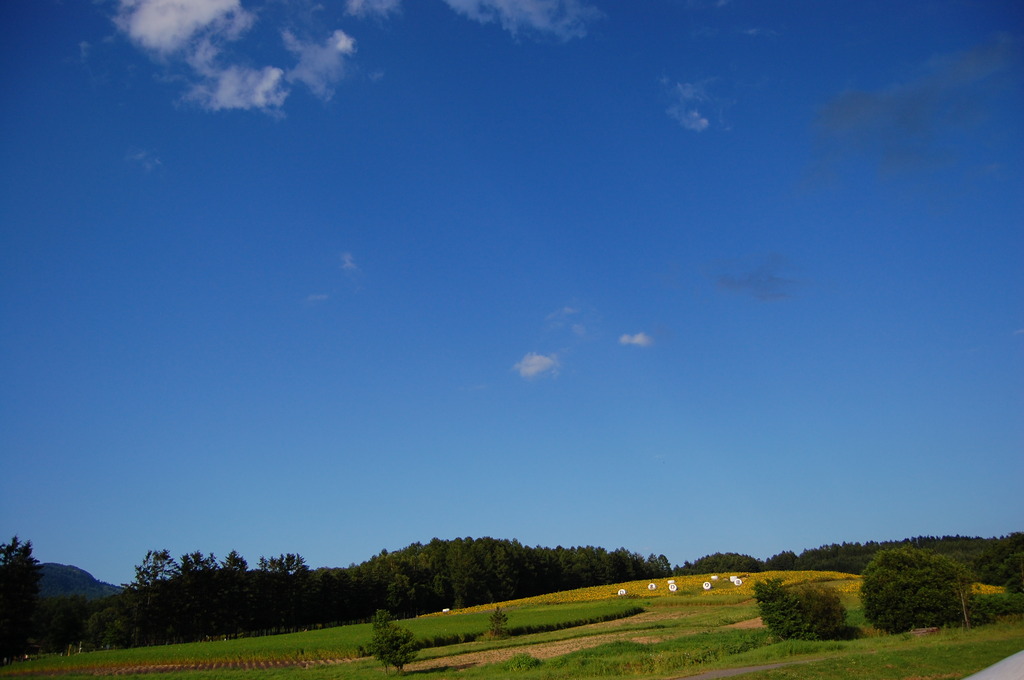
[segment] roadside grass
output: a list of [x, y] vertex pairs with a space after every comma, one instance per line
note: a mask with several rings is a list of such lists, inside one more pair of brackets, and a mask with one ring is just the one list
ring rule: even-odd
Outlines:
[[[916, 637], [910, 635], [878, 636], [849, 641], [806, 642], [800, 641], [772, 642], [766, 631], [723, 630], [647, 644], [625, 641], [611, 643], [548, 660], [516, 672], [513, 677], [524, 680], [569, 680], [629, 678], [684, 678], [713, 670], [784, 663], [792, 664], [780, 668], [743, 674], [744, 680], [863, 680], [953, 680], [962, 678], [1024, 649], [1024, 621], [994, 624], [969, 631], [945, 630], [932, 636]], [[460, 671], [458, 677], [467, 680], [491, 680], [513, 676], [499, 664]], [[450, 674], [425, 673], [422, 677], [451, 678]]]

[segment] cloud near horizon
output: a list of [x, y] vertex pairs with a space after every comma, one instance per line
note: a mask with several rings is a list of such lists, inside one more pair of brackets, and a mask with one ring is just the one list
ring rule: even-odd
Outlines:
[[556, 354], [544, 355], [531, 352], [525, 355], [522, 360], [514, 365], [513, 369], [517, 371], [522, 378], [527, 379], [532, 379], [546, 374], [557, 375], [560, 364]]

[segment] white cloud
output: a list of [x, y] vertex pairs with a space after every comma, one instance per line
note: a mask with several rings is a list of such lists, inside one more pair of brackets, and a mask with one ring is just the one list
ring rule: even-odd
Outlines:
[[229, 39], [236, 38], [251, 26], [255, 17], [243, 9], [239, 0], [121, 0], [119, 12], [115, 18], [115, 24], [133, 40], [145, 48], [166, 55], [185, 48], [195, 36], [206, 33], [215, 33]]
[[531, 379], [549, 373], [556, 376], [560, 364], [555, 354], [547, 355], [536, 354], [531, 352], [525, 355], [521, 361], [515, 364], [513, 368], [525, 379]]
[[563, 40], [584, 36], [587, 31], [587, 23], [603, 16], [600, 10], [590, 6], [581, 0], [444, 0], [453, 10], [481, 23], [496, 21], [514, 36], [522, 32], [530, 32], [553, 35]]
[[342, 78], [344, 65], [344, 57], [355, 52], [355, 41], [342, 30], [335, 30], [322, 44], [301, 41], [289, 31], [284, 31], [282, 35], [286, 48], [299, 57], [299, 63], [287, 73], [288, 82], [300, 82], [306, 85], [314, 95], [328, 101], [333, 95], [333, 84]]
[[633, 345], [641, 347], [648, 347], [654, 344], [654, 341], [652, 337], [643, 332], [640, 332], [632, 335], [628, 334], [621, 335], [618, 342], [623, 345]]
[[672, 90], [672, 95], [675, 101], [667, 110], [668, 115], [677, 121], [683, 128], [696, 132], [701, 132], [709, 128], [709, 122], [700, 109], [711, 100], [705, 92], [703, 85], [690, 83], [677, 83]]
[[329, 294], [311, 294], [307, 296], [305, 300], [307, 304], [313, 304], [325, 302], [330, 298]]
[[364, 17], [374, 15], [383, 17], [390, 13], [399, 11], [401, 0], [347, 0], [346, 7], [346, 13], [358, 17]]
[[240, 0], [120, 0], [119, 10], [114, 22], [135, 43], [167, 60], [179, 59], [192, 70], [194, 81], [185, 98], [211, 110], [238, 109], [276, 110], [283, 104], [289, 93], [284, 81], [284, 70], [273, 66], [257, 68], [222, 63], [222, 48], [225, 43], [239, 39], [255, 22], [255, 16], [241, 7]]
[[193, 87], [187, 98], [196, 101], [204, 107], [212, 110], [235, 109], [276, 109], [282, 106], [289, 93], [282, 81], [284, 74], [282, 69], [269, 66], [259, 69], [235, 66], [210, 70], [205, 73], [206, 79]]

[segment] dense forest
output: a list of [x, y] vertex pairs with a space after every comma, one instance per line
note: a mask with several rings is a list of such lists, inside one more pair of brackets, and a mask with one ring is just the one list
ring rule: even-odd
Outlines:
[[922, 536], [895, 541], [831, 544], [802, 551], [799, 555], [791, 551], [784, 551], [762, 561], [748, 555], [733, 553], [718, 553], [703, 557], [693, 562], [686, 562], [675, 570], [680, 574], [696, 574], [735, 571], [755, 572], [764, 571], [835, 571], [859, 575], [878, 551], [908, 545], [918, 548], [927, 549], [972, 567], [999, 539], [955, 536], [933, 537]]
[[588, 586], [667, 576], [673, 571], [665, 555], [645, 557], [622, 548], [612, 551], [593, 547], [553, 548], [527, 547], [514, 540], [460, 538], [446, 541], [435, 539], [425, 545], [417, 543], [395, 552], [383, 551], [364, 563], [343, 568], [311, 569], [300, 555], [288, 554], [259, 560], [254, 570], [236, 551], [222, 559], [196, 552], [173, 558], [167, 550], [150, 551], [136, 568], [136, 577], [121, 594], [95, 603], [70, 597], [41, 608], [41, 615], [52, 617], [73, 607], [83, 615], [65, 618], [80, 621], [77, 631], [39, 620], [37, 629], [61, 632], [40, 639], [44, 648], [60, 649], [84, 639], [96, 647], [121, 647], [201, 640], [225, 636], [270, 634], [370, 619], [377, 609], [385, 609], [401, 617]]
[[79, 595], [43, 599], [35, 610], [34, 637], [41, 651], [61, 651], [71, 645], [92, 648], [140, 646], [246, 635], [261, 635], [368, 620], [380, 608], [402, 617], [595, 585], [696, 573], [756, 572], [766, 570], [822, 570], [860, 573], [878, 550], [909, 544], [943, 554], [971, 567], [980, 581], [1021, 591], [1024, 587], [1024, 532], [1001, 538], [921, 537], [901, 541], [831, 544], [799, 553], [782, 552], [764, 561], [739, 553], [715, 553], [673, 568], [664, 555], [643, 556], [622, 548], [613, 551], [592, 547], [527, 547], [514, 540], [464, 538], [416, 543], [395, 552], [385, 551], [360, 564], [342, 568], [310, 568], [300, 555], [289, 554], [259, 559], [254, 569], [235, 551], [221, 559], [195, 551], [175, 559], [167, 550], [150, 551], [135, 569], [135, 578], [119, 595], [90, 601]]

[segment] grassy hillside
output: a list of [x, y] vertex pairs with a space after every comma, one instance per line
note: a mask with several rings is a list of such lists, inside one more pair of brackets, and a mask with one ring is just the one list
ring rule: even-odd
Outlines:
[[[750, 678], [961, 678], [1024, 648], [1024, 622], [1019, 619], [967, 631], [950, 630], [926, 637], [879, 635], [866, 628], [861, 638], [842, 642], [775, 642], [759, 624], [751, 592], [754, 581], [778, 575], [791, 583], [814, 581], [839, 591], [853, 625], [865, 626], [857, 594], [860, 577], [834, 572], [780, 572], [743, 575], [737, 587], [724, 574], [715, 582], [708, 575], [623, 583], [501, 603], [514, 636], [495, 640], [483, 637], [493, 605], [437, 614], [401, 621], [426, 646], [406, 670], [418, 678], [513, 678], [553, 680], [583, 678], [681, 678], [717, 668], [799, 663], [744, 676]], [[381, 666], [372, 658], [358, 657], [370, 638], [370, 626], [363, 624], [268, 637], [240, 639], [43, 658], [0, 670], [0, 679], [29, 673], [70, 678], [161, 670], [162, 677], [204, 680], [351, 678], [382, 678]]]

